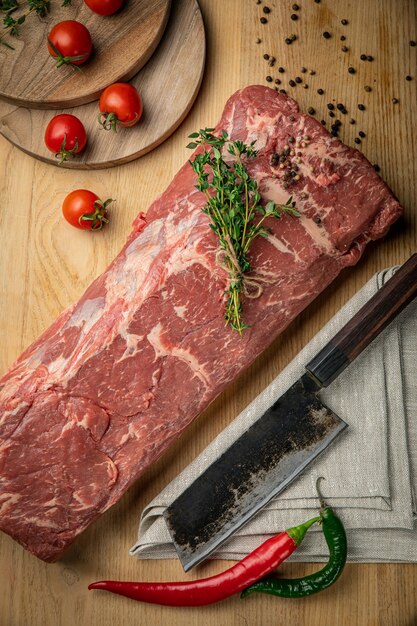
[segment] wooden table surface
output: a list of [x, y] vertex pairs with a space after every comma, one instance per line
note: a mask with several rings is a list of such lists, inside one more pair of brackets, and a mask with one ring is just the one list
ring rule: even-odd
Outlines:
[[[299, 0], [298, 20], [291, 20], [292, 0], [200, 0], [207, 32], [207, 66], [200, 93], [188, 118], [164, 144], [140, 160], [112, 169], [94, 172], [64, 170], [32, 159], [0, 137], [0, 323], [1, 335], [0, 372], [4, 372], [23, 349], [39, 335], [65, 307], [77, 299], [95, 276], [102, 272], [121, 247], [137, 212], [143, 211], [166, 186], [187, 157], [187, 134], [201, 127], [215, 124], [229, 95], [246, 84], [265, 83], [268, 75], [295, 96], [304, 110], [314, 107], [317, 117], [331, 123], [326, 104], [343, 102], [349, 113], [336, 115], [343, 121], [339, 137], [352, 146], [361, 129], [366, 135], [359, 147], [372, 162], [380, 165], [381, 173], [406, 208], [405, 218], [395, 225], [385, 239], [369, 246], [359, 265], [344, 272], [227, 392], [217, 399], [160, 460], [152, 466], [123, 499], [82, 535], [61, 561], [50, 565], [37, 560], [4, 534], [0, 539], [0, 626], [110, 626], [159, 624], [220, 626], [315, 625], [411, 626], [417, 624], [417, 565], [407, 564], [348, 564], [341, 579], [331, 589], [305, 600], [281, 600], [260, 595], [242, 603], [238, 596], [215, 606], [188, 610], [139, 604], [113, 595], [87, 592], [87, 583], [111, 575], [114, 579], [148, 580], [181, 579], [212, 574], [228, 566], [226, 562], [212, 561], [186, 576], [177, 561], [139, 561], [127, 555], [135, 539], [139, 515], [146, 504], [270, 382], [320, 328], [378, 269], [402, 262], [416, 249], [416, 192], [417, 48], [408, 43], [417, 38], [415, 0], [368, 0], [362, 3], [351, 0]], [[61, 218], [60, 207], [65, 194], [76, 188], [90, 188], [103, 197], [117, 198], [110, 226], [101, 232], [92, 234], [71, 229]], [[314, 570], [314, 564], [287, 564], [281, 571], [297, 576]], [[289, 81], [299, 75], [309, 86], [289, 87]], [[276, 57], [275, 66], [269, 66], [264, 53]], [[290, 46], [284, 42], [293, 32], [298, 37]], [[373, 61], [360, 61], [362, 53], [375, 57]], [[358, 111], [357, 103], [365, 103], [366, 111]], [[357, 70], [354, 74], [347, 71], [349, 64]], [[332, 35], [328, 40], [322, 36], [324, 30]], [[272, 12], [262, 13], [267, 5]]]

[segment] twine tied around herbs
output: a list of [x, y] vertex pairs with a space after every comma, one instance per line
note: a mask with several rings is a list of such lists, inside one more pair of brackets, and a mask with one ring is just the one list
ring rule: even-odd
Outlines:
[[260, 297], [264, 290], [264, 285], [272, 284], [276, 282], [277, 278], [258, 270], [250, 277], [242, 271], [232, 243], [230, 237], [226, 237], [227, 250], [222, 248], [217, 250], [215, 258], [218, 265], [228, 272], [234, 271], [234, 278], [242, 281], [242, 292], [244, 296], [251, 299], [255, 299]]

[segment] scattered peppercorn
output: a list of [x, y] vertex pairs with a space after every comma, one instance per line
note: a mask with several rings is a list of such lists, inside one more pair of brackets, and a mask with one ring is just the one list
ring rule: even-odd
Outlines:
[[291, 87], [295, 87], [296, 85], [295, 81], [291, 79], [289, 82], [289, 84]]
[[268, 75], [267, 77], [266, 75], [266, 81], [268, 82], [272, 82], [273, 80], [272, 76]]
[[271, 9], [267, 6], [266, 5], [263, 9], [263, 11], [265, 14], [269, 14], [271, 11]]
[[316, 71], [312, 70], [310, 70], [309, 74], [311, 75], [315, 75], [316, 73]]
[[308, 87], [308, 84], [304, 83], [306, 84], [303, 84], [303, 88], [306, 89], [308, 89], [309, 85]]
[[398, 98], [393, 97], [395, 98], [392, 99], [392, 103], [394, 104], [397, 104], [399, 102]]
[[321, 123], [324, 127], [326, 125], [326, 121], [325, 120], [321, 120]]
[[260, 21], [262, 24], [266, 24], [268, 21], [265, 17], [261, 17], [260, 20]]
[[285, 41], [286, 44], [289, 45], [293, 42], [291, 40], [290, 38], [286, 38]]
[[332, 103], [328, 103], [327, 106], [328, 109], [330, 110], [334, 110], [335, 107], [334, 106]]
[[346, 19], [342, 19], [341, 22], [342, 25], [346, 25], [348, 24], [348, 20]]
[[354, 141], [356, 144], [360, 144], [361, 143], [361, 139], [358, 137], [357, 136], [354, 140]]
[[285, 71], [286, 70], [282, 67], [279, 67], [278, 70], [280, 73], [284, 73]]
[[341, 47], [342, 52], [348, 52], [348, 47], [346, 46], [342, 46], [342, 49]]
[[369, 55], [367, 57], [367, 61], [372, 62], [374, 60], [373, 56]]
[[315, 3], [319, 4], [321, 0], [314, 0], [315, 2]]
[[287, 93], [285, 89], [284, 89], [280, 89], [280, 93], [284, 94], [285, 96]]
[[340, 38], [341, 41], [345, 41], [346, 40], [346, 36], [342, 35]]
[[372, 88], [368, 85], [367, 84], [364, 88], [367, 93], [368, 91], [368, 93], [372, 91]]
[[332, 111], [330, 111], [329, 114], [329, 116], [333, 118], [334, 116], [335, 118], [335, 113]]
[[355, 67], [354, 69], [351, 65], [348, 69], [348, 72], [351, 74], [355, 74], [356, 72]]
[[270, 56], [269, 54], [265, 53], [263, 56], [263, 57], [265, 60], [269, 60]]
[[358, 109], [362, 111], [364, 111], [366, 107], [365, 106], [364, 104], [358, 104]]
[[298, 77], [295, 78], [295, 82], [299, 84], [303, 82], [302, 81], [301, 77], [296, 76]]
[[365, 54], [361, 54], [360, 57], [361, 60], [365, 61], [367, 60], [367, 56]]
[[293, 4], [292, 6], [292, 10], [297, 11], [300, 9], [299, 5], [297, 4]]
[[409, 75], [407, 75], [406, 78], [407, 81], [411, 81], [412, 79], [413, 78]]
[[349, 120], [350, 125], [351, 124], [352, 125], [356, 124], [356, 120], [352, 118]]
[[314, 108], [313, 107], [309, 107], [307, 111], [309, 115], [314, 115], [316, 112]]
[[373, 167], [376, 172], [379, 172], [380, 170], [380, 166], [378, 164], [374, 164]]
[[261, 39], [258, 37], [256, 40], [256, 44], [260, 44], [261, 43]]
[[326, 32], [323, 32], [323, 36], [325, 39], [329, 39], [331, 36], [329, 32], [328, 31], [324, 31]]
[[358, 134], [361, 138], [365, 138], [366, 136], [365, 132], [361, 131], [359, 131]]
[[303, 66], [300, 70], [301, 73], [306, 73], [307, 71], [308, 70], [304, 67]]
[[273, 67], [275, 65], [275, 61], [276, 61], [275, 57], [270, 57], [269, 61], [268, 62], [268, 66]]
[[276, 78], [274, 82], [278, 85], [281, 84], [281, 80], [277, 78]]
[[409, 43], [409, 44], [411, 47], [415, 47], [417, 44], [417, 42], [413, 40], [412, 39]]
[[261, 0], [256, 0], [256, 4], [259, 4], [257, 5], [261, 4]]
[[319, 95], [323, 95], [324, 94], [324, 90], [321, 88], [320, 87], [317, 91], [317, 92]]
[[292, 18], [290, 19], [294, 21], [298, 20], [298, 15], [294, 13], [292, 14], [291, 14], [290, 18]]

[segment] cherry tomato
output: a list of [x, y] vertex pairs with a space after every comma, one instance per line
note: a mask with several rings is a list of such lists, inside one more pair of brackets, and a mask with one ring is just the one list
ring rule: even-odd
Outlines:
[[85, 4], [94, 12], [100, 15], [105, 16], [111, 15], [118, 11], [123, 4], [123, 0], [84, 0]]
[[143, 110], [142, 100], [140, 95], [134, 87], [129, 83], [114, 83], [106, 88], [101, 94], [99, 102], [99, 108], [101, 112], [99, 116], [99, 122], [104, 129], [109, 130], [111, 129], [116, 131], [118, 125], [128, 127], [135, 125], [140, 120]]
[[54, 152], [60, 163], [66, 161], [69, 157], [79, 153], [84, 149], [87, 141], [86, 131], [81, 121], [76, 116], [69, 114], [60, 114], [53, 117], [48, 124], [45, 131], [44, 140], [46, 145], [51, 152]]
[[66, 20], [55, 25], [50, 32], [48, 36], [48, 48], [49, 52], [53, 57], [58, 59], [57, 68], [64, 64], [70, 64], [78, 66], [86, 62], [90, 56], [93, 48], [92, 40], [88, 29], [82, 24], [74, 20]]
[[114, 200], [110, 199], [103, 202], [96, 194], [88, 190], [82, 189], [77, 189], [68, 194], [64, 200], [62, 207], [63, 216], [71, 225], [77, 228], [87, 230], [100, 230], [104, 224], [109, 222], [108, 215], [108, 205]]

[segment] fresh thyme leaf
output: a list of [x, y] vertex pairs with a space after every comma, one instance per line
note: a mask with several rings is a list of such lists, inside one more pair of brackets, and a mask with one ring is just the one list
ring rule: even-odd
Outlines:
[[[7, 35], [16, 36], [20, 33], [19, 28], [30, 14], [35, 13], [40, 17], [45, 17], [50, 9], [50, 0], [26, 0], [27, 9], [15, 18], [11, 16], [11, 13], [19, 9], [22, 9], [22, 3], [19, 4], [18, 0], [0, 0], [0, 13], [4, 14], [2, 19], [3, 23], [3, 30], [0, 34], [0, 42], [7, 47], [14, 50], [14, 48], [2, 40]], [[71, 0], [63, 0], [63, 6], [69, 6]]]
[[[221, 131], [220, 136], [213, 135], [214, 128], [205, 128], [188, 136], [194, 140], [186, 146], [194, 150], [198, 146], [205, 148], [202, 153], [195, 155], [194, 160], [189, 162], [197, 177], [196, 188], [205, 195], [207, 201], [202, 210], [210, 219], [210, 227], [219, 239], [218, 262], [228, 271], [229, 277], [225, 315], [226, 323], [241, 334], [248, 326], [242, 321], [242, 296], [257, 297], [262, 293], [262, 277], [248, 276], [251, 269], [249, 258], [249, 249], [255, 238], [259, 236], [267, 237], [269, 230], [262, 224], [267, 217], [281, 218], [282, 212], [294, 217], [299, 215], [292, 197], [283, 205], [269, 201], [266, 206], [262, 206], [257, 181], [250, 177], [245, 166], [246, 160], [256, 157], [255, 141], [248, 145], [238, 140], [232, 141], [225, 130]], [[230, 154], [233, 158], [226, 162], [223, 157], [223, 153]]]

